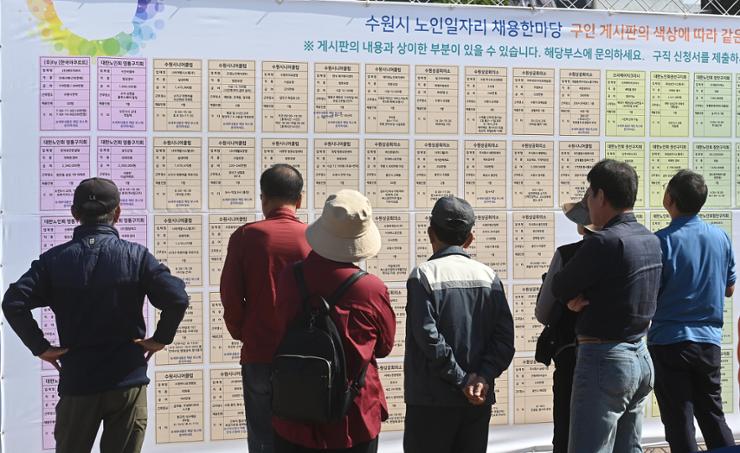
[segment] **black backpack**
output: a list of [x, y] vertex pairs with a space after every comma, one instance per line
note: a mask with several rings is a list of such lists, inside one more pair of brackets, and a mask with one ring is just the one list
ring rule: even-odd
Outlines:
[[327, 300], [321, 295], [310, 296], [305, 281], [302, 262], [293, 264], [293, 270], [303, 302], [303, 312], [289, 328], [281, 341], [273, 359], [271, 380], [272, 392], [272, 410], [274, 415], [281, 418], [303, 422], [326, 423], [342, 419], [365, 383], [367, 364], [363, 367], [358, 377], [351, 381], [347, 378], [346, 361], [342, 340], [330, 314], [331, 309], [354, 283], [367, 274], [360, 269], [342, 283]]

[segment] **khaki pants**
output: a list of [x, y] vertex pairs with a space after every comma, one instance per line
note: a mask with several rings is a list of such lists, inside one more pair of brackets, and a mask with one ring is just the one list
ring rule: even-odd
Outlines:
[[143, 443], [147, 422], [147, 408], [146, 385], [82, 396], [61, 396], [56, 408], [56, 422], [54, 434], [56, 441], [56, 453], [87, 453], [91, 451], [101, 423], [103, 423], [103, 431], [100, 443], [100, 453], [139, 453]]

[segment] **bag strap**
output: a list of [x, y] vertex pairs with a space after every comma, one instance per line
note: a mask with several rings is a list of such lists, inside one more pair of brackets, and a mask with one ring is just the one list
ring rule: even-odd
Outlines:
[[334, 292], [327, 301], [330, 307], [332, 307], [339, 302], [348, 289], [354, 284], [361, 278], [368, 274], [362, 270], [358, 270], [343, 282]]
[[[348, 289], [360, 279], [368, 274], [363, 270], [358, 270], [344, 281], [334, 292], [327, 301], [332, 306], [339, 302]], [[298, 261], [293, 264], [293, 272], [299, 291], [301, 297], [305, 302], [310, 298], [303, 270], [303, 261]]]
[[[331, 308], [332, 307], [341, 300], [342, 297], [350, 287], [367, 274], [364, 270], [358, 270], [343, 282], [335, 291], [327, 302]], [[353, 399], [359, 394], [361, 388], [365, 387], [365, 381], [368, 365], [367, 363], [361, 370], [357, 377], [348, 382], [350, 391]], [[346, 375], [346, 369], [345, 371], [345, 377]]]
[[361, 389], [365, 386], [365, 382], [367, 370], [369, 364], [365, 364], [367, 365], [364, 365], [360, 372], [358, 376], [353, 382], [357, 389]]

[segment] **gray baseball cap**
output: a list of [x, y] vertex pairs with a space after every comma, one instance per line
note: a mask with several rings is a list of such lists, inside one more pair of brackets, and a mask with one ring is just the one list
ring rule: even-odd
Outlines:
[[451, 195], [447, 195], [437, 200], [432, 210], [431, 217], [431, 223], [440, 228], [451, 231], [469, 231], [473, 226], [475, 222], [475, 215], [472, 207], [466, 200]]

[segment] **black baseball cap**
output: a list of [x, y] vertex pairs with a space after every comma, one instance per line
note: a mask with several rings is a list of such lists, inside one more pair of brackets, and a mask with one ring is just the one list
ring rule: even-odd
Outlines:
[[94, 177], [82, 181], [75, 190], [73, 201], [73, 208], [81, 214], [100, 215], [113, 211], [120, 204], [120, 193], [115, 183], [109, 179]]
[[432, 210], [431, 219], [431, 223], [440, 228], [450, 231], [470, 231], [475, 223], [475, 215], [473, 209], [469, 203], [464, 199], [448, 195], [437, 200]]

